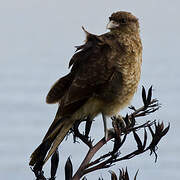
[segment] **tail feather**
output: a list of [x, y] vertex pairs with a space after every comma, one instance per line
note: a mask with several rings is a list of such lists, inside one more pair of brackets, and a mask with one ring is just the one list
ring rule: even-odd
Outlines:
[[60, 144], [63, 140], [66, 135], [72, 126], [73, 124], [72, 120], [71, 123], [65, 123], [64, 125], [58, 134], [53, 143], [50, 150], [49, 150], [48, 154], [45, 159], [44, 161], [44, 165], [47, 161], [56, 150]]
[[[59, 145], [63, 140], [66, 135], [71, 127], [73, 126], [74, 121], [73, 121], [70, 119], [63, 119], [55, 128], [44, 140], [43, 138], [43, 141], [36, 149], [32, 154], [30, 158], [29, 166], [34, 166], [38, 163], [41, 162], [44, 164], [56, 150]], [[48, 151], [49, 151], [48, 155], [46, 157], [46, 155]], [[49, 150], [50, 149], [50, 152]]]
[[47, 140], [47, 141], [42, 142], [36, 149], [32, 154], [30, 158], [31, 158], [30, 162], [29, 163], [30, 166], [34, 166], [36, 164], [44, 164], [42, 163], [47, 153], [50, 148], [52, 143], [51, 142]]

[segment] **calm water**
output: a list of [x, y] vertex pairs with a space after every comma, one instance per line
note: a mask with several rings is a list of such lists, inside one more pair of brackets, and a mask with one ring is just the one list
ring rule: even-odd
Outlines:
[[[62, 2], [54, 0], [52, 1], [27, 1], [17, 0], [4, 2], [0, 0], [0, 45], [1, 49], [0, 58], [0, 112], [1, 116], [0, 135], [0, 179], [31, 180], [35, 178], [30, 170], [28, 163], [30, 154], [40, 142], [51, 122], [57, 109], [57, 105], [45, 105], [45, 97], [52, 83], [58, 78], [68, 72], [68, 60], [73, 55], [74, 49], [73, 47], [82, 43], [84, 39], [84, 35], [80, 28], [83, 24], [87, 29], [93, 33], [101, 33], [105, 32], [105, 26], [109, 15], [114, 11], [121, 9], [131, 11], [139, 17], [141, 26], [141, 34], [144, 47], [142, 80], [141, 78], [140, 86], [144, 85], [145, 87], [154, 86], [154, 97], [158, 98], [162, 104], [162, 109], [152, 116], [146, 118], [147, 120], [152, 119], [163, 120], [166, 125], [171, 121], [171, 128], [168, 134], [160, 143], [158, 152], [159, 156], [157, 163], [154, 163], [154, 156], [150, 157], [148, 153], [137, 157], [132, 160], [120, 163], [110, 169], [118, 172], [119, 168], [128, 166], [129, 172], [132, 177], [138, 168], [140, 170], [137, 180], [166, 179], [180, 180], [180, 176], [179, 172], [180, 168], [180, 143], [179, 139], [180, 133], [179, 128], [180, 124], [179, 117], [180, 83], [179, 78], [180, 74], [179, 67], [179, 34], [180, 26], [178, 21], [180, 14], [177, 9], [179, 6], [179, 1], [174, 0], [171, 4], [164, 0], [147, 2], [130, 3], [130, 0], [125, 3], [117, 1], [113, 2], [105, 2], [101, 0], [94, 4], [89, 2], [85, 3], [81, 0], [75, 2], [67, 1]], [[71, 155], [74, 166], [76, 170], [87, 150], [85, 146], [81, 144], [73, 144], [71, 137], [60, 147], [60, 165], [57, 179], [64, 179], [63, 169], [65, 160]], [[98, 130], [102, 128], [102, 122], [101, 117], [97, 117], [93, 133], [96, 137], [100, 137], [104, 134]], [[107, 170], [93, 173], [88, 176], [88, 179], [98, 179], [99, 175], [109, 180], [110, 176]], [[137, 105], [141, 105], [140, 96], [141, 87], [134, 98], [132, 104]], [[130, 150], [132, 144], [130, 140], [124, 150]], [[104, 147], [103, 151], [111, 149], [108, 145]], [[44, 170], [48, 171], [49, 166], [47, 165]], [[127, 109], [122, 112], [124, 115]]]

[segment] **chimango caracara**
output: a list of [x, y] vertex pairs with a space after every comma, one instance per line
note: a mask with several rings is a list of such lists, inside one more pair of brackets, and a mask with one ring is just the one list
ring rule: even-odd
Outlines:
[[129, 104], [137, 88], [140, 79], [142, 56], [142, 46], [139, 31], [139, 25], [138, 20], [135, 16], [128, 12], [119, 11], [111, 15], [107, 28], [110, 31], [101, 35], [97, 35], [91, 34], [84, 30], [86, 34], [86, 39], [85, 44], [77, 47], [77, 51], [71, 59], [68, 66], [71, 67], [70, 73], [60, 79], [53, 85], [48, 94], [46, 100], [47, 103], [58, 103], [59, 107], [57, 113], [53, 122], [46, 134], [42, 142], [36, 150], [31, 155], [30, 165], [34, 167], [38, 163], [44, 164], [55, 151], [75, 122], [80, 119], [84, 119], [89, 116], [92, 121], [98, 114], [102, 114], [104, 125], [105, 137], [107, 140], [108, 132], [106, 122], [107, 117], [115, 115], [126, 106]]

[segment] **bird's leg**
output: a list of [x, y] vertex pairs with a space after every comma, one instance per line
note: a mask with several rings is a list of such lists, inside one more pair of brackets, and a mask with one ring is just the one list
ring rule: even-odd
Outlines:
[[106, 141], [107, 141], [108, 135], [107, 122], [106, 116], [102, 113], [103, 122], [104, 126], [105, 140]]

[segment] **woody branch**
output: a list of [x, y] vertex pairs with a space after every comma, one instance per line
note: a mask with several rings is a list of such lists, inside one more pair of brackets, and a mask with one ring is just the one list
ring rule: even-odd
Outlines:
[[[157, 100], [152, 98], [152, 87], [148, 90], [147, 94], [143, 86], [142, 93], [143, 106], [137, 109], [133, 106], [129, 107], [133, 112], [125, 117], [117, 116], [119, 117], [112, 117], [112, 121], [113, 131], [109, 133], [107, 141], [103, 138], [93, 146], [93, 142], [89, 136], [89, 133], [91, 129], [92, 121], [88, 121], [88, 119], [81, 121], [77, 121], [74, 125], [71, 131], [73, 134], [74, 140], [75, 142], [79, 139], [89, 147], [89, 150], [86, 155], [84, 159], [78, 169], [73, 176], [73, 167], [70, 157], [67, 161], [65, 167], [65, 180], [79, 180], [85, 175], [91, 172], [111, 167], [111, 166], [120, 161], [128, 160], [149, 150], [151, 154], [155, 154], [155, 161], [157, 161], [157, 146], [162, 137], [165, 136], [169, 129], [170, 123], [165, 129], [163, 123], [157, 122], [155, 120], [146, 122], [142, 124], [138, 125], [136, 121], [136, 118], [146, 116], [158, 110], [160, 106]], [[136, 143], [136, 149], [129, 153], [122, 156], [119, 152], [125, 143], [128, 135], [132, 133], [133, 134], [134, 140]], [[113, 146], [112, 151], [102, 155], [96, 159], [92, 161], [92, 159], [97, 152], [107, 143], [113, 139]], [[51, 176], [50, 180], [54, 180], [56, 172], [58, 166], [59, 158], [57, 151], [53, 156], [51, 160]], [[122, 169], [120, 172], [119, 180], [129, 180], [127, 169], [126, 170]], [[80, 133], [79, 128], [82, 121], [86, 121], [85, 134]], [[36, 173], [37, 180], [46, 180], [43, 174], [43, 170], [37, 174]], [[111, 180], [117, 179], [116, 174], [111, 170]], [[137, 131], [142, 129], [144, 133], [143, 137], [140, 137]], [[151, 137], [151, 141], [147, 146], [148, 130]], [[134, 178], [136, 180], [137, 173]], [[84, 176], [83, 180], [87, 179]]]

